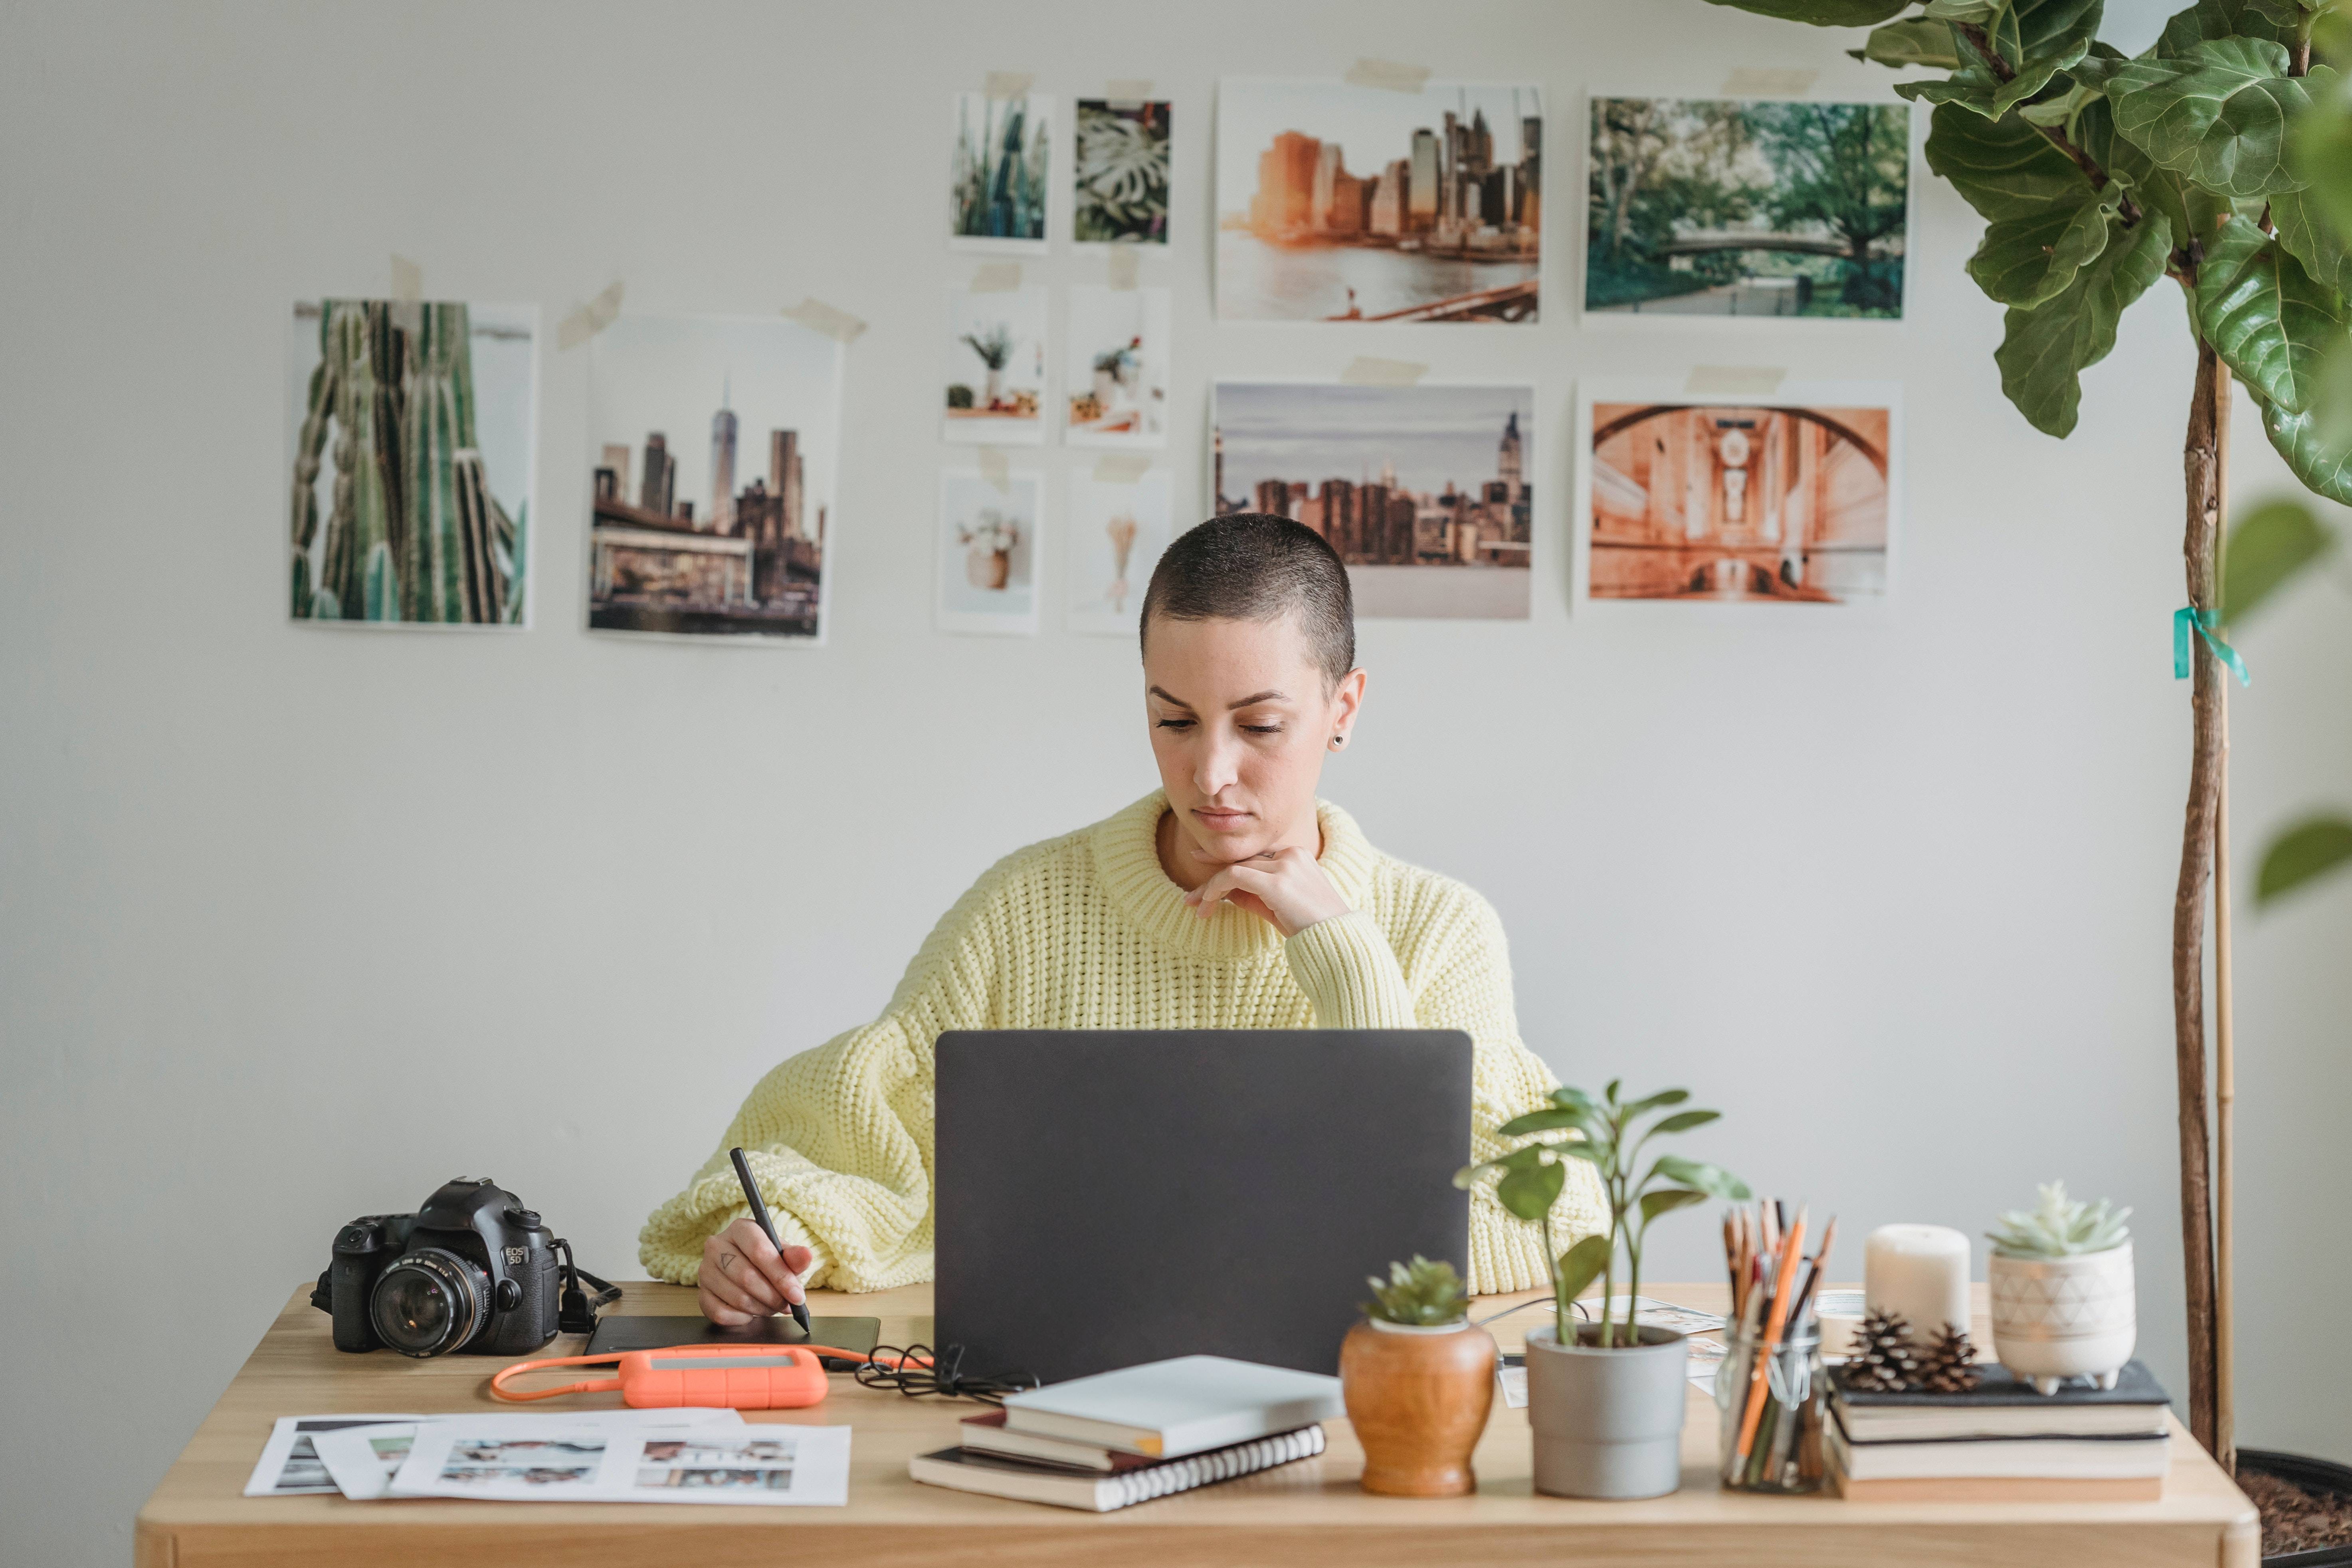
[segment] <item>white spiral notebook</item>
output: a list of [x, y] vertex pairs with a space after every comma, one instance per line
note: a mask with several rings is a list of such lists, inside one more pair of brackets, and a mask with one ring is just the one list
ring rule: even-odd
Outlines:
[[1324, 1451], [1327, 1439], [1319, 1425], [1182, 1458], [1157, 1462], [1111, 1474], [1013, 1459], [964, 1448], [948, 1448], [911, 1458], [909, 1477], [921, 1483], [1092, 1511], [1108, 1511], [1312, 1457]]

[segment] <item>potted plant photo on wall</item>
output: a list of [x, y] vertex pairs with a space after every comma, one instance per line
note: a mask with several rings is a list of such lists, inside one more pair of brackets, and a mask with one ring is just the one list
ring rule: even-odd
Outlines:
[[[1714, 1196], [1744, 1202], [1750, 1194], [1746, 1184], [1717, 1166], [1664, 1152], [1642, 1164], [1650, 1139], [1705, 1126], [1721, 1114], [1708, 1110], [1672, 1110], [1689, 1098], [1676, 1088], [1631, 1100], [1620, 1100], [1620, 1080], [1612, 1080], [1598, 1101], [1572, 1087], [1554, 1089], [1549, 1106], [1504, 1123], [1497, 1134], [1531, 1140], [1500, 1158], [1463, 1168], [1454, 1183], [1465, 1189], [1492, 1177], [1496, 1198], [1509, 1213], [1542, 1227], [1554, 1292], [1554, 1321], [1528, 1333], [1528, 1415], [1534, 1435], [1534, 1487], [1547, 1495], [1633, 1500], [1664, 1495], [1678, 1489], [1688, 1346], [1682, 1332], [1633, 1321], [1648, 1227], [1657, 1217]], [[1572, 1158], [1597, 1165], [1610, 1204], [1610, 1228], [1556, 1254], [1550, 1215]], [[1572, 1303], [1597, 1279], [1604, 1284], [1597, 1321], [1579, 1321]], [[1614, 1316], [1616, 1264], [1622, 1253], [1627, 1267], [1626, 1317]]]
[[1047, 292], [1046, 289], [950, 289], [946, 350], [943, 437], [961, 443], [1039, 445], [1044, 439]]

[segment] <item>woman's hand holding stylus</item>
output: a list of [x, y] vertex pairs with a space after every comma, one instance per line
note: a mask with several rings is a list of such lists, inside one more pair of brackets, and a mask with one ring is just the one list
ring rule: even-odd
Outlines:
[[698, 1305], [707, 1319], [724, 1327], [738, 1327], [787, 1310], [806, 1299], [799, 1276], [812, 1266], [814, 1257], [809, 1247], [785, 1246], [781, 1256], [757, 1224], [748, 1216], [735, 1220], [705, 1242], [698, 1282]]

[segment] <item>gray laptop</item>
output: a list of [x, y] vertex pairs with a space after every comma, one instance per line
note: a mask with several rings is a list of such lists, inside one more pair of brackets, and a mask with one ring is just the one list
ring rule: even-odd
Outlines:
[[1467, 1196], [1450, 1182], [1468, 1156], [1473, 1042], [1461, 1031], [950, 1031], [936, 1043], [936, 1344], [963, 1346], [966, 1372], [1059, 1380], [1184, 1354], [1206, 1353], [1330, 1373], [1371, 1275], [1417, 1253], [1466, 1268]]

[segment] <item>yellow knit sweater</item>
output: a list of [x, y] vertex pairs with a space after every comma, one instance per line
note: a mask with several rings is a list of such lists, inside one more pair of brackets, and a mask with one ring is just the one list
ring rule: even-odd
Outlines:
[[[1156, 837], [1166, 797], [1156, 792], [1102, 823], [1015, 852], [990, 868], [938, 924], [903, 976], [882, 1018], [779, 1064], [753, 1089], [690, 1184], [650, 1215], [640, 1236], [640, 1260], [656, 1279], [693, 1284], [706, 1238], [748, 1210], [726, 1151], [743, 1146], [781, 1236], [814, 1252], [810, 1285], [871, 1291], [930, 1279], [933, 1266], [934, 1040], [950, 1028], [1460, 1028], [1475, 1040], [1474, 1113], [1465, 1155], [1483, 1160], [1505, 1152], [1491, 1130], [1538, 1103], [1556, 1080], [1518, 1039], [1504, 933], [1492, 907], [1468, 888], [1377, 852], [1345, 812], [1321, 803], [1322, 868], [1352, 910], [1285, 939], [1260, 917], [1225, 906], [1205, 921], [1190, 910], [1158, 860]], [[1529, 1289], [1548, 1280], [1538, 1228], [1511, 1217], [1485, 1189], [1473, 1195], [1467, 1278], [1478, 1293]], [[1569, 1161], [1570, 1183], [1553, 1216], [1557, 1247], [1606, 1227], [1601, 1191], [1590, 1163]]]

